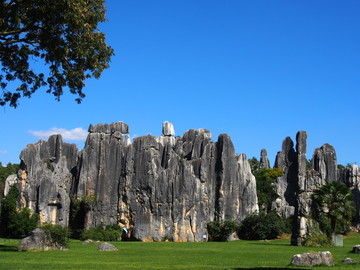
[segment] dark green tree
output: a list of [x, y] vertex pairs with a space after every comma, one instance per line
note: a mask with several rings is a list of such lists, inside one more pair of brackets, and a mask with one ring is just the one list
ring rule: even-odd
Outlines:
[[257, 159], [256, 157], [252, 157], [254, 158], [247, 160], [249, 161], [252, 173], [253, 173], [257, 170], [259, 169], [260, 163]]
[[351, 224], [355, 209], [354, 202], [352, 198], [352, 194], [350, 190], [344, 183], [337, 181], [329, 181], [314, 192], [313, 196], [315, 204], [317, 210], [317, 219], [319, 222], [322, 229], [329, 237], [334, 234], [344, 232], [347, 226]]
[[[41, 87], [46, 87], [46, 92], [54, 95], [57, 101], [63, 94], [64, 88], [68, 88], [71, 93], [77, 96], [75, 100], [80, 103], [85, 96], [83, 92], [85, 80], [91, 77], [99, 78], [103, 70], [109, 66], [110, 59], [114, 50], [105, 43], [105, 34], [98, 29], [98, 24], [105, 21], [105, 15], [106, 9], [104, 4], [105, 0], [2, 0], [0, 4], [0, 86], [2, 90], [0, 97], [0, 106], [8, 104], [14, 107], [18, 106], [18, 100], [22, 97], [29, 97]], [[47, 73], [38, 67], [34, 66], [35, 61], [47, 67]], [[33, 68], [38, 68], [39, 72], [35, 72]]]
[[0, 222], [1, 236], [5, 237], [16, 238], [21, 238], [27, 235], [36, 228], [38, 220], [38, 215], [32, 215], [29, 209], [24, 207], [19, 212], [17, 209], [17, 205], [18, 191], [15, 185], [12, 185], [7, 195], [2, 199], [0, 213]]

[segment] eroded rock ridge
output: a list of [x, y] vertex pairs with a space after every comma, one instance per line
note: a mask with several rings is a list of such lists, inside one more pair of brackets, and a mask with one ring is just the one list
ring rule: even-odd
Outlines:
[[122, 122], [110, 124], [90, 125], [84, 149], [79, 152], [74, 144], [63, 143], [60, 135], [51, 136], [48, 140], [29, 145], [20, 153], [21, 169], [18, 176], [22, 202], [33, 211], [39, 213], [42, 222], [68, 225], [71, 205], [71, 200], [87, 200], [86, 213], [82, 220], [84, 228], [100, 225], [116, 224], [128, 228], [128, 238], [145, 241], [161, 240], [165, 238], [177, 241], [203, 241], [207, 233], [207, 225], [208, 221], [230, 219], [240, 221], [250, 214], [258, 211], [255, 179], [251, 172], [250, 166], [244, 153], [237, 156], [229, 136], [225, 134], [220, 135], [217, 142], [213, 142], [210, 131], [203, 129], [189, 130], [182, 136], [176, 137], [173, 125], [168, 122], [163, 123], [162, 136], [157, 137], [149, 135], [136, 138], [130, 143], [128, 125]]

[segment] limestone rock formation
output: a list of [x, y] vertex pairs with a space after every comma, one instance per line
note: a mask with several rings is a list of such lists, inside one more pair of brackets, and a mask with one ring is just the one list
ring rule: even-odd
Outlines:
[[272, 207], [281, 217], [288, 218], [294, 214], [296, 201], [295, 196], [297, 181], [297, 156], [294, 149], [294, 143], [290, 137], [286, 137], [282, 144], [282, 151], [278, 152], [276, 158], [274, 168], [282, 168], [284, 173], [283, 176], [277, 178], [274, 187], [276, 194], [277, 192], [278, 197], [272, 206]]
[[177, 241], [202, 241], [207, 233], [207, 225], [208, 221], [230, 219], [240, 221], [250, 214], [258, 211], [255, 179], [251, 172], [250, 166], [244, 153], [237, 156], [229, 136], [225, 134], [220, 135], [217, 142], [213, 142], [210, 131], [203, 129], [190, 129], [183, 136], [173, 137], [175, 133], [172, 124], [168, 122], [163, 123], [163, 136], [157, 137], [149, 135], [136, 138], [131, 144], [128, 136], [129, 126], [121, 121], [113, 124], [104, 124], [90, 125], [84, 149], [78, 152], [76, 146], [63, 143], [60, 135], [50, 137], [48, 141], [41, 141], [24, 149], [21, 154], [21, 170], [19, 180], [22, 200], [32, 211], [40, 213], [41, 221], [64, 225], [69, 225], [70, 200], [85, 200], [86, 204], [82, 219], [83, 228], [87, 228], [99, 225], [116, 224], [127, 228], [127, 238], [145, 241], [161, 241], [164, 237]]
[[270, 166], [267, 153], [266, 149], [262, 149], [260, 155], [260, 163], [259, 167], [260, 169], [263, 168], [267, 169], [271, 167]]
[[21, 165], [20, 163], [21, 171], [19, 174], [19, 186], [21, 197], [20, 203], [31, 209], [39, 214], [41, 222], [55, 223], [59, 225], [67, 225], [69, 216], [70, 204], [70, 191], [75, 167], [77, 163], [78, 153], [77, 146], [73, 144], [63, 143], [61, 135], [52, 135], [47, 141], [41, 140], [35, 144], [30, 144], [20, 153]]

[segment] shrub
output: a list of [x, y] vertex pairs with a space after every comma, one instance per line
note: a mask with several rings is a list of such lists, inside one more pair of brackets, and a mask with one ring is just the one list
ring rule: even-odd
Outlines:
[[317, 234], [315, 235], [311, 235], [305, 238], [303, 241], [302, 245], [305, 246], [312, 246], [321, 247], [328, 246], [328, 247], [332, 245], [331, 242], [331, 240], [326, 236], [328, 235], [321, 234]]
[[42, 231], [43, 230], [49, 234], [53, 242], [54, 243], [64, 247], [68, 247], [70, 232], [68, 228], [67, 227], [63, 227], [59, 225], [55, 225], [47, 223], [46, 223], [41, 226]]
[[207, 226], [209, 238], [209, 241], [227, 241], [227, 239], [230, 235], [231, 234], [237, 231], [239, 227], [238, 223], [235, 221], [230, 220], [226, 220], [222, 222], [214, 221], [208, 223]]
[[279, 235], [285, 232], [284, 224], [280, 217], [275, 213], [271, 212], [267, 214], [263, 213], [251, 215], [244, 219], [241, 224], [239, 229], [238, 234], [241, 239], [252, 240], [256, 240], [275, 239]]
[[119, 226], [115, 225], [109, 225], [105, 227], [101, 225], [93, 228], [87, 229], [89, 230], [85, 230], [81, 233], [80, 238], [82, 240], [91, 239], [97, 241], [119, 241], [121, 238], [121, 229]]

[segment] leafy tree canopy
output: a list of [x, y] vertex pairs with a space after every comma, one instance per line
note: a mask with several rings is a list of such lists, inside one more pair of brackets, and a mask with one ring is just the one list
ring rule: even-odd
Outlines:
[[277, 178], [283, 175], [283, 169], [281, 168], [270, 168], [268, 169], [264, 168], [254, 171], [253, 173], [256, 179], [256, 185], [259, 206], [266, 212], [270, 211], [272, 202], [276, 200], [278, 196], [275, 191], [274, 188], [273, 184]]
[[[18, 106], [18, 100], [22, 97], [29, 97], [41, 87], [46, 87], [46, 92], [54, 95], [56, 100], [59, 100], [66, 86], [71, 93], [77, 95], [76, 101], [80, 103], [85, 96], [83, 89], [86, 79], [92, 77], [99, 78], [103, 70], [109, 66], [110, 59], [114, 50], [105, 43], [105, 35], [98, 28], [98, 24], [105, 21], [105, 0], [0, 0], [0, 85], [2, 92], [0, 96], [0, 105], [3, 106], [7, 104], [14, 107]], [[45, 73], [39, 68], [39, 72], [35, 72], [31, 65], [35, 62], [43, 63], [48, 69]]]

